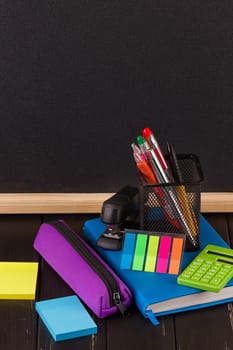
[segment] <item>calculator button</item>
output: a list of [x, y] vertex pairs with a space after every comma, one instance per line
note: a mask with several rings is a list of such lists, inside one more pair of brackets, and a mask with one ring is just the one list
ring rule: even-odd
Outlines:
[[212, 278], [214, 274], [214, 273], [210, 271], [210, 273], [209, 271], [206, 275], [206, 277]]
[[215, 267], [219, 267], [218, 268], [222, 267], [222, 264], [217, 262], [215, 263]]
[[224, 268], [228, 270], [232, 269], [232, 267], [230, 265], [226, 264], [225, 263]]
[[219, 271], [218, 274], [219, 276], [224, 277], [225, 275], [224, 271]]
[[214, 278], [209, 282], [212, 284], [217, 285], [221, 280], [221, 278]]
[[200, 275], [193, 275], [192, 277], [192, 281], [198, 281], [200, 279]]
[[200, 268], [199, 272], [203, 275], [205, 272], [206, 274], [207, 269], [208, 268]]
[[193, 267], [189, 268], [190, 271], [194, 272], [200, 267], [198, 266], [191, 266]]
[[209, 282], [210, 278], [204, 277], [199, 281], [204, 282]]
[[224, 271], [228, 272], [231, 268], [232, 267], [226, 266], [225, 266], [221, 269]]

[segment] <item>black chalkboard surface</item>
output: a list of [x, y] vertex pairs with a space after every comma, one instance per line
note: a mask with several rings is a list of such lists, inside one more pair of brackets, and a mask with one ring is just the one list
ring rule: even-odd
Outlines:
[[76, 0], [18, 1], [1, 1], [0, 17], [0, 109], [1, 117], [0, 140], [0, 192], [109, 192], [117, 190], [126, 184], [137, 183], [137, 174], [130, 146], [144, 127], [151, 127], [165, 153], [166, 141], [172, 142], [178, 153], [194, 153], [199, 156], [205, 175], [204, 191], [232, 191], [233, 159], [232, 133], [233, 129], [233, 44], [232, 40], [233, 26], [233, 1], [170, 0], [146, 1], [84, 1]]

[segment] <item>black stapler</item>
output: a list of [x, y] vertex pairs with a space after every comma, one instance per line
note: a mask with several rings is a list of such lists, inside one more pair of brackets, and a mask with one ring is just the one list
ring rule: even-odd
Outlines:
[[100, 237], [97, 242], [97, 246], [105, 249], [112, 250], [120, 250], [122, 242], [122, 231], [126, 226], [129, 227], [136, 220], [138, 212], [138, 190], [136, 187], [126, 186], [111, 197], [103, 202], [100, 219], [101, 218], [102, 222], [106, 224], [106, 229]]

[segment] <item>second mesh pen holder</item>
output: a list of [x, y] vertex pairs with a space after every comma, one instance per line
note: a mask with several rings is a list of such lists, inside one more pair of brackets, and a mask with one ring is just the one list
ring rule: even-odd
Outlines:
[[168, 233], [186, 233], [186, 243], [185, 250], [195, 250], [199, 248], [200, 244], [200, 227], [199, 223], [200, 215], [200, 203], [201, 183], [203, 182], [204, 178], [199, 159], [195, 154], [178, 154], [177, 157], [179, 165], [183, 178], [183, 182], [179, 184], [174, 183], [158, 184], [149, 185], [144, 183], [141, 177], [140, 180], [139, 192], [140, 210], [140, 228], [149, 231], [154, 231]]

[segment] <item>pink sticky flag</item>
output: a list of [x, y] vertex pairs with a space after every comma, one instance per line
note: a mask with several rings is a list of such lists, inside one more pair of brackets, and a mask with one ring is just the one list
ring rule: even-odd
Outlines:
[[167, 272], [167, 270], [169, 259], [171, 242], [172, 238], [168, 236], [162, 236], [160, 240], [160, 244], [159, 248], [158, 257], [157, 263], [156, 272], [165, 273]]

